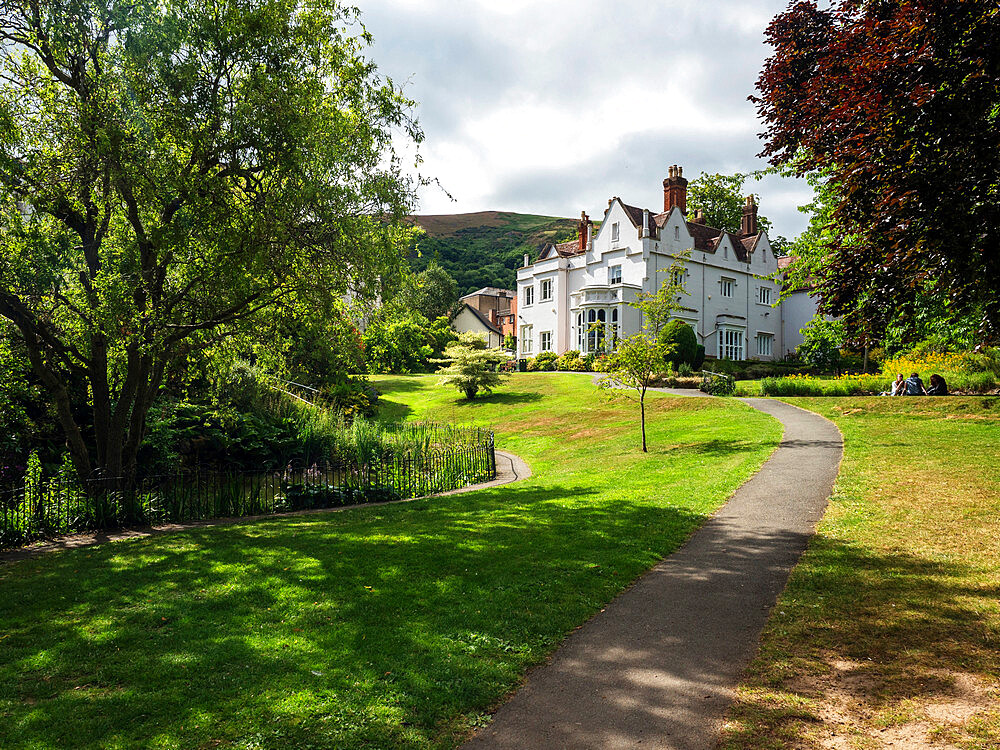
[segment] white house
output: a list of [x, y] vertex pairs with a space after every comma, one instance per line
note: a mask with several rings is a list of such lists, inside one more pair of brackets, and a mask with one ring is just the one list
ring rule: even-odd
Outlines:
[[709, 357], [770, 360], [781, 358], [801, 342], [798, 332], [816, 313], [811, 297], [802, 305], [777, 304], [780, 287], [766, 277], [779, 269], [765, 231], [758, 229], [757, 208], [751, 196], [747, 198], [740, 233], [734, 234], [707, 226], [700, 212], [686, 217], [687, 182], [680, 167], [672, 166], [663, 184], [664, 204], [662, 213], [632, 206], [615, 197], [610, 200], [597, 234], [585, 213], [581, 215], [577, 240], [544, 247], [537, 259], [517, 271], [518, 354], [525, 358], [550, 349], [558, 354], [575, 348], [582, 352], [607, 351], [617, 339], [635, 334], [643, 327], [640, 312], [629, 305], [640, 292], [657, 292], [673, 264], [683, 257], [680, 279], [687, 294], [680, 297], [682, 308], [675, 316], [691, 325]]

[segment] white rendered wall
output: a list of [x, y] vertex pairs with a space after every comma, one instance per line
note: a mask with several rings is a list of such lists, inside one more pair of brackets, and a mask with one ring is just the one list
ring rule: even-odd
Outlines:
[[818, 300], [806, 291], [802, 290], [793, 293], [786, 298], [781, 305], [783, 321], [783, 349], [782, 354], [793, 353], [804, 341], [801, 331], [817, 314]]
[[[696, 250], [682, 213], [675, 207], [659, 233], [659, 237], [642, 237], [617, 199], [611, 203], [598, 232], [593, 236], [593, 249], [571, 258], [550, 258], [518, 271], [518, 331], [520, 356], [538, 355], [541, 331], [552, 331], [553, 349], [557, 354], [579, 347], [575, 327], [577, 309], [587, 309], [587, 303], [574, 309], [574, 302], [603, 293], [617, 293], [617, 302], [597, 303], [610, 312], [613, 306], [619, 309], [620, 337], [636, 334], [643, 327], [639, 312], [624, 302], [633, 298], [635, 291], [656, 292], [667, 277], [671, 264], [685, 251], [685, 290], [679, 302], [685, 309], [677, 316], [694, 325], [698, 338], [710, 356], [718, 356], [718, 330], [721, 324], [736, 327], [744, 331], [744, 357], [757, 358], [757, 333], [772, 334], [772, 355], [761, 359], [781, 358], [788, 349], [789, 322], [800, 327], [812, 317], [812, 313], [797, 323], [804, 313], [796, 311], [782, 315], [782, 309], [759, 303], [759, 287], [769, 286], [773, 303], [780, 293], [776, 284], [762, 277], [776, 272], [776, 262], [765, 235], [760, 238], [750, 257], [750, 263], [742, 262], [727, 236], [715, 253]], [[541, 279], [552, 279], [554, 287], [553, 300], [544, 302], [540, 300]], [[616, 264], [622, 266], [622, 285], [609, 285], [609, 269]], [[532, 326], [532, 348], [527, 353], [520, 338], [523, 325]], [[733, 297], [721, 296], [721, 279], [733, 279]], [[534, 304], [524, 305], [524, 287], [535, 286]], [[611, 240], [613, 224], [619, 223], [618, 240]]]

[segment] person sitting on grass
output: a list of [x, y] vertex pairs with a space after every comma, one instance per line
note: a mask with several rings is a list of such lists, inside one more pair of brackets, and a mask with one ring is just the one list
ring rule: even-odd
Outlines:
[[922, 380], [917, 372], [913, 372], [909, 378], [905, 382], [905, 394], [908, 396], [928, 395]]
[[930, 387], [927, 391], [927, 395], [938, 396], [944, 396], [948, 395], [948, 391], [946, 382], [944, 378], [937, 374], [932, 374], [929, 381]]
[[899, 373], [895, 381], [892, 385], [888, 394], [882, 394], [885, 395], [898, 396], [903, 395], [905, 386], [905, 380], [903, 374]]

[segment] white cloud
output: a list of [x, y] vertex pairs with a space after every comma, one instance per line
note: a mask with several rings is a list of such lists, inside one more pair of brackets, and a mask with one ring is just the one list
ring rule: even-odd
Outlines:
[[[372, 57], [396, 81], [410, 81], [405, 92], [420, 103], [418, 114], [426, 133], [422, 173], [438, 178], [456, 200], [451, 203], [441, 191], [430, 188], [422, 196], [421, 212], [437, 213], [500, 209], [574, 216], [582, 208], [597, 213], [612, 194], [654, 207], [667, 165], [680, 162], [692, 178], [700, 172], [752, 171], [764, 165], [754, 156], [762, 147], [755, 134], [762, 129], [747, 99], [767, 52], [762, 32], [773, 15], [785, 8], [784, 0], [682, 0], [653, 4], [645, 0], [563, 2], [519, 0], [372, 0], [362, 3], [363, 20], [376, 39]], [[762, 212], [771, 217], [779, 234], [796, 235], [806, 221], [794, 208], [809, 199], [805, 183], [772, 179], [753, 188], [762, 195]]]

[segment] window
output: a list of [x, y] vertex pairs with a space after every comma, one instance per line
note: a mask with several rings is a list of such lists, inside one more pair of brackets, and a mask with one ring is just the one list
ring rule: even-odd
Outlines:
[[617, 265], [609, 267], [609, 284], [614, 285], [622, 283], [622, 269], [621, 265]]
[[606, 312], [603, 308], [599, 310], [591, 309], [587, 311], [587, 323], [586, 352], [594, 352], [603, 350], [605, 341]]
[[619, 222], [613, 222], [611, 228], [611, 241], [614, 243], [619, 240]]
[[773, 334], [758, 333], [756, 337], [757, 347], [757, 356], [772, 356], [772, 352]]
[[552, 293], [553, 283], [551, 279], [546, 279], [541, 281], [540, 286], [540, 301], [546, 301], [551, 300], [553, 295]]
[[771, 305], [771, 289], [768, 287], [763, 287], [763, 286], [759, 288], [759, 304], [767, 305]]
[[724, 328], [719, 330], [719, 357], [724, 359], [737, 360], [744, 360], [744, 331], [739, 329]]
[[520, 338], [522, 353], [529, 354], [532, 352], [532, 325], [521, 326], [521, 334]]
[[682, 269], [673, 269], [671, 272], [671, 282], [673, 286], [683, 287], [685, 280], [686, 276], [686, 272]]
[[674, 234], [675, 240], [679, 240], [680, 239], [679, 232], [679, 227], [675, 225], [674, 230]]
[[524, 289], [524, 305], [529, 306], [533, 304], [534, 300], [534, 286], [526, 286]]
[[721, 296], [730, 298], [734, 296], [735, 280], [722, 278], [720, 282], [720, 290]]
[[613, 349], [617, 348], [617, 343], [619, 340], [619, 310], [616, 308], [611, 311], [610, 334], [611, 348]]
[[576, 348], [580, 351], [584, 351], [585, 333], [585, 321], [583, 313], [578, 313], [576, 317], [577, 341]]
[[552, 331], [544, 331], [540, 333], [540, 343], [539, 347], [540, 351], [550, 351], [552, 348]]

